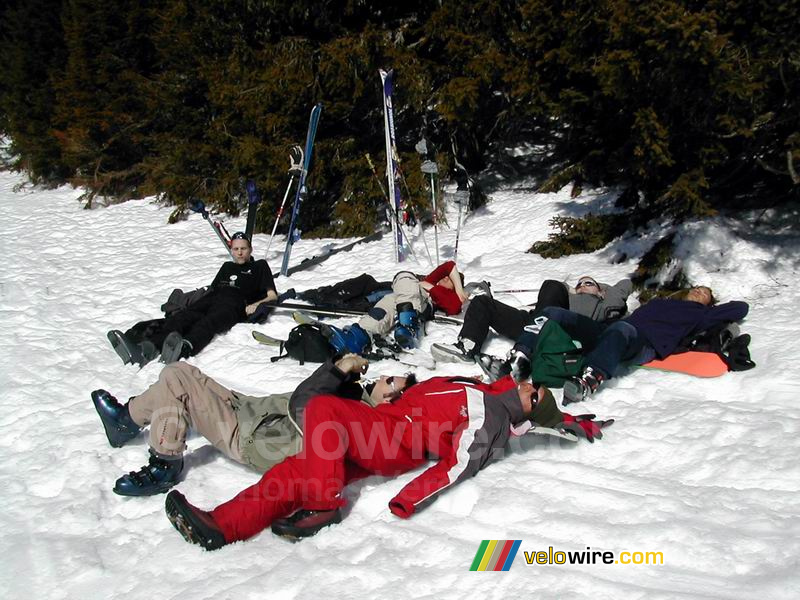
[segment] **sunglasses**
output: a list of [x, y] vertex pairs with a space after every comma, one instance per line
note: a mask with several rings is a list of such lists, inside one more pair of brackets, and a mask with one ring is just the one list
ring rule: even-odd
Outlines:
[[389, 376], [386, 380], [386, 382], [390, 387], [393, 393], [397, 393], [397, 392], [394, 380], [394, 376]]
[[598, 287], [597, 283], [591, 280], [585, 280], [580, 282], [576, 285], [576, 289], [578, 289], [582, 287], [593, 287], [597, 288]]

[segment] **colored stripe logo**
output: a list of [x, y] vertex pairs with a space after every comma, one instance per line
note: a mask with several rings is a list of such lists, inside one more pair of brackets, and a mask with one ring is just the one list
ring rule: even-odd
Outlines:
[[515, 558], [522, 540], [483, 540], [480, 545], [470, 567], [470, 571], [508, 571]]

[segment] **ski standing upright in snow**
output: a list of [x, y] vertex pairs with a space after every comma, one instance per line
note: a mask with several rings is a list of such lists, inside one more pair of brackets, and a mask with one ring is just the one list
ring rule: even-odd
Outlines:
[[394, 84], [394, 73], [393, 69], [386, 71], [380, 69], [379, 73], [381, 78], [383, 90], [385, 137], [387, 166], [386, 168], [389, 198], [394, 201], [394, 212], [396, 216], [392, 222], [392, 227], [396, 262], [402, 262], [405, 256], [401, 226], [399, 218], [402, 213], [402, 204], [399, 181], [399, 171], [397, 161], [396, 141], [395, 132], [392, 99]]
[[245, 234], [248, 240], [252, 242], [252, 237], [254, 232], [257, 212], [257, 208], [261, 200], [261, 198], [257, 187], [255, 181], [251, 180], [246, 180], [246, 191], [248, 199], [248, 208]]
[[299, 230], [297, 230], [297, 221], [299, 216], [300, 206], [307, 193], [306, 182], [311, 162], [313, 146], [322, 109], [322, 104], [318, 103], [311, 111], [303, 159], [303, 164], [295, 197], [289, 229], [287, 236], [287, 241], [280, 273], [285, 276], [288, 276], [289, 262], [293, 245], [299, 237]]

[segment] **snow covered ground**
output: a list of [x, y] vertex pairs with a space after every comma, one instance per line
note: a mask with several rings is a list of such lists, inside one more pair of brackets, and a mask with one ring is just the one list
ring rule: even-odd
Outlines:
[[[118, 497], [111, 490], [116, 477], [147, 462], [144, 437], [121, 449], [110, 449], [88, 394], [104, 387], [122, 399], [136, 394], [156, 379], [161, 365], [123, 366], [105, 338], [106, 331], [158, 316], [158, 308], [175, 286], [187, 290], [209, 283], [226, 254], [200, 216], [167, 226], [168, 210], [146, 199], [84, 212], [71, 189], [13, 191], [21, 178], [0, 172], [0, 253], [4, 264], [0, 278], [0, 594], [4, 598], [429, 598], [788, 598], [800, 598], [800, 468], [800, 411], [796, 410], [800, 335], [796, 312], [800, 299], [800, 235], [797, 212], [768, 213], [761, 223], [720, 219], [681, 227], [681, 248], [693, 283], [711, 285], [721, 299], [745, 299], [752, 309], [741, 329], [753, 335], [751, 351], [758, 368], [710, 380], [639, 370], [616, 380], [579, 410], [618, 420], [595, 445], [528, 439], [508, 456], [405, 522], [390, 515], [386, 503], [416, 472], [393, 480], [369, 479], [348, 491], [352, 507], [343, 523], [295, 545], [266, 533], [211, 553], [185, 543], [164, 517], [164, 495], [139, 499]], [[533, 241], [546, 238], [549, 216], [608, 209], [612, 198], [602, 194], [535, 194], [520, 188], [496, 192], [488, 206], [466, 219], [458, 256], [469, 281], [490, 280], [495, 288], [536, 288], [545, 277], [574, 281], [583, 273], [611, 283], [630, 275], [653, 233], [620, 241], [594, 254], [547, 260], [524, 252]], [[250, 325], [240, 324], [190, 361], [227, 385], [244, 392], [289, 391], [314, 369], [290, 361], [268, 362], [275, 350], [253, 343]], [[199, 507], [210, 508], [256, 480], [259, 475], [228, 460], [198, 438], [191, 439], [182, 491]], [[279, 291], [329, 284], [365, 271], [387, 279], [396, 271], [389, 238], [336, 256], [315, 269], [277, 280]], [[557, 551], [662, 552], [664, 565], [528, 565], [523, 554], [552, 547]], [[519, 555], [507, 574], [467, 571], [482, 539], [522, 539]], [[423, 347], [456, 337], [454, 325], [431, 324]], [[295, 247], [292, 264], [316, 252], [331, 240], [303, 240]], [[258, 329], [282, 338], [294, 324], [284, 313]], [[440, 231], [443, 259], [452, 256], [455, 230]], [[370, 374], [403, 372], [406, 367], [385, 361], [372, 365]], [[421, 241], [416, 242], [420, 263], [408, 265], [418, 273], [429, 269]], [[501, 297], [515, 306], [535, 301], [535, 293]], [[477, 373], [476, 369], [443, 364], [438, 373]], [[283, 244], [276, 241], [268, 259], [277, 271]], [[493, 338], [487, 350], [502, 354], [510, 343]], [[256, 236], [255, 257], [263, 257], [267, 235]], [[226, 221], [229, 231], [244, 227], [244, 217]]]

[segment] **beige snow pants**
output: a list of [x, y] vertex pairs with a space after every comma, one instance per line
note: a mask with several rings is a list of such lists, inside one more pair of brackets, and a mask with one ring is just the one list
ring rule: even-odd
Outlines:
[[364, 330], [373, 335], [377, 334], [384, 335], [392, 331], [395, 325], [396, 306], [401, 303], [410, 302], [417, 311], [421, 314], [430, 303], [430, 296], [427, 291], [422, 288], [418, 279], [413, 273], [406, 271], [395, 274], [392, 286], [393, 292], [385, 296], [364, 316], [357, 322]]
[[159, 454], [170, 456], [179, 456], [185, 451], [188, 428], [194, 429], [227, 456], [241, 463], [245, 463], [239, 445], [239, 425], [232, 404], [234, 397], [232, 392], [187, 363], [180, 361], [163, 368], [157, 381], [141, 394], [131, 399], [128, 405], [131, 417], [140, 426], [150, 425], [149, 442], [152, 449]]

